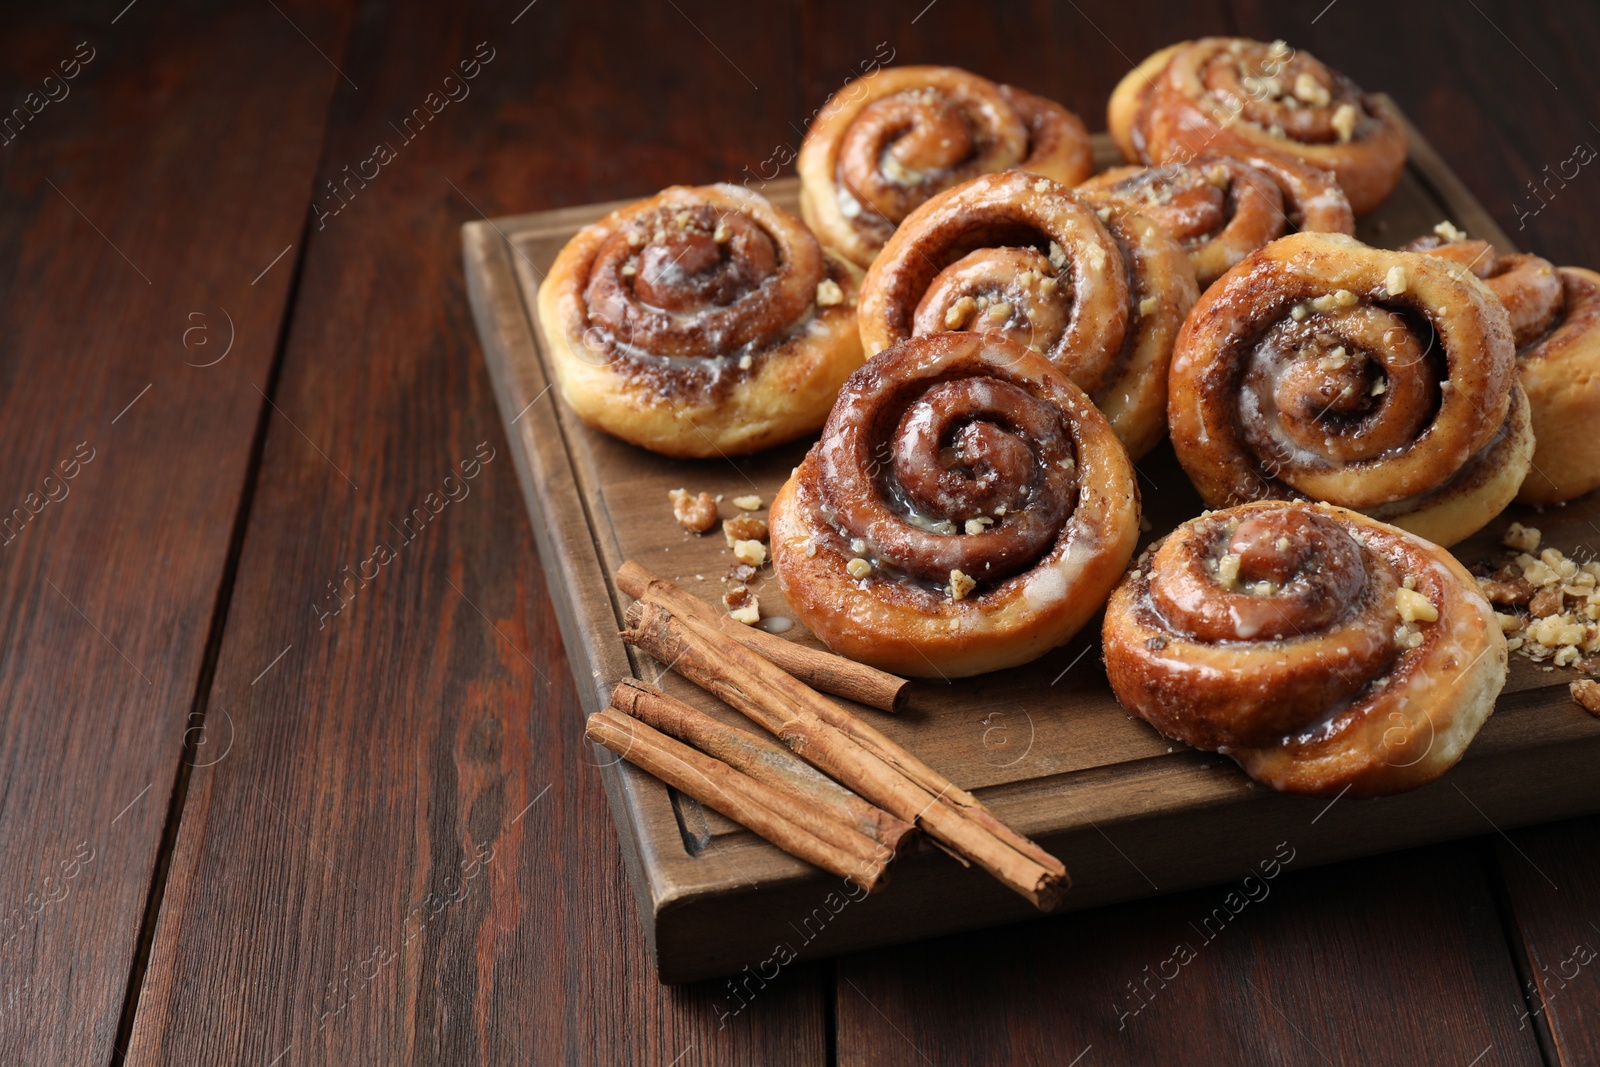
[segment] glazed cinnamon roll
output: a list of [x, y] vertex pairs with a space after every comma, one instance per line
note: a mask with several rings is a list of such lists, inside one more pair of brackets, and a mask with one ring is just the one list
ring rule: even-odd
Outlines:
[[1279, 239], [1239, 263], [1202, 296], [1176, 342], [1169, 383], [1169, 422], [1176, 455], [1208, 506], [1223, 507], [1260, 499], [1309, 498], [1359, 510], [1446, 546], [1481, 528], [1513, 499], [1527, 471], [1534, 446], [1526, 399], [1517, 385], [1511, 332], [1506, 313], [1487, 287], [1468, 272], [1433, 257], [1370, 248], [1346, 236], [1302, 233]]
[[1354, 234], [1354, 217], [1345, 194], [1329, 174], [1289, 157], [1258, 153], [1246, 159], [1220, 155], [1201, 155], [1186, 163], [1170, 163], [1155, 167], [1126, 166], [1110, 169], [1079, 185], [1077, 191], [1100, 191], [1123, 199], [1135, 210], [1159, 224], [1189, 252], [1200, 288], [1205, 288], [1252, 251], [1289, 232], [1306, 231]]
[[705, 457], [749, 452], [798, 437], [822, 425], [840, 384], [863, 360], [853, 308], [859, 281], [856, 269], [826, 255], [802, 222], [756, 194], [731, 184], [672, 188], [585, 227], [563, 248], [538, 291], [540, 326], [564, 399], [585, 422], [625, 440], [668, 456]]
[[1110, 598], [1102, 631], [1109, 681], [1122, 704], [1172, 739], [1231, 756], [1253, 778], [1279, 790], [1305, 794], [1370, 796], [1407, 790], [1434, 780], [1457, 761], [1490, 713], [1507, 674], [1507, 643], [1475, 580], [1449, 553], [1423, 539], [1354, 512], [1321, 503], [1260, 502], [1191, 519], [1146, 553]]
[[1081, 120], [1058, 104], [953, 67], [913, 66], [878, 70], [839, 89], [813, 121], [798, 155], [802, 214], [826, 246], [862, 268], [869, 265], [897, 225], [932, 195], [981, 174], [1019, 167], [1073, 185], [1093, 173], [1092, 144]]
[[1397, 111], [1385, 98], [1366, 94], [1348, 78], [1279, 40], [1269, 44], [1242, 38], [1213, 37], [1172, 46], [1149, 57], [1119, 82], [1107, 111], [1111, 134], [1130, 161], [1153, 163], [1188, 160], [1206, 152], [1246, 156], [1265, 151], [1286, 155], [1335, 175], [1357, 216], [1372, 212], [1396, 186], [1407, 155], [1407, 136]]
[[1498, 255], [1488, 242], [1428, 236], [1404, 247], [1459, 262], [1488, 284], [1508, 311], [1518, 354], [1519, 378], [1530, 404], [1536, 446], [1530, 470], [1516, 498], [1521, 503], [1543, 505], [1570, 500], [1600, 487], [1600, 447], [1577, 442], [1592, 442], [1600, 428], [1600, 274], [1580, 268], [1557, 268], [1543, 258], [1526, 254]]
[[1139, 531], [1138, 495], [1132, 467], [1101, 412], [1044, 358], [1000, 336], [943, 332], [902, 342], [873, 358], [847, 381], [820, 440], [775, 498], [770, 509], [771, 543], [779, 584], [795, 613], [833, 650], [876, 667], [914, 676], [965, 676], [1025, 663], [1067, 640], [1098, 611], [1132, 555]]
[[860, 309], [861, 337], [869, 355], [911, 337], [946, 331], [971, 331], [1006, 337], [1046, 356], [1101, 407], [1130, 454], [1137, 459], [1156, 443], [1165, 429], [1163, 407], [1172, 343], [1198, 293], [1186, 253], [1158, 225], [1129, 208], [1125, 202], [1102, 194], [1075, 195], [1066, 186], [1036, 175], [1015, 171], [981, 177], [937, 195], [911, 214], [889, 241], [863, 281]]

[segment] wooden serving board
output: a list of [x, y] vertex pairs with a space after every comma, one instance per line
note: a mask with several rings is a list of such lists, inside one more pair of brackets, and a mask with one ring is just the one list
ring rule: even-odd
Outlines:
[[[1500, 704], [1461, 763], [1440, 781], [1405, 795], [1377, 800], [1297, 798], [1254, 786], [1228, 759], [1171, 743], [1123, 711], [1110, 692], [1098, 655], [1098, 619], [1071, 643], [1027, 667], [952, 683], [916, 682], [905, 714], [859, 713], [1064, 860], [1075, 883], [1062, 908], [1076, 909], [1244, 877], [1286, 841], [1299, 867], [1600, 810], [1600, 722], [1569, 700], [1570, 671], [1542, 669], [1517, 655]], [[730, 498], [755, 493], [768, 503], [811, 441], [736, 460], [675, 461], [623, 444], [581, 424], [554, 392], [536, 329], [536, 292], [543, 273], [567, 239], [620, 201], [476, 222], [463, 227], [465, 269], [477, 324], [585, 712], [599, 711], [618, 678], [641, 677], [732, 723], [737, 714], [629, 648], [617, 636], [626, 603], [609, 576], [630, 558], [716, 603], [731, 559], [722, 535], [688, 536], [673, 520], [666, 494], [675, 487], [724, 495], [723, 517], [735, 514]], [[741, 972], [751, 990], [791, 957], [808, 958], [1034, 917], [1039, 913], [984, 874], [926, 846], [897, 860], [889, 888], [866, 900], [854, 900], [837, 880], [791, 857], [600, 749], [595, 748], [659, 976], [668, 983]], [[1393, 247], [1447, 219], [1510, 252], [1512, 243], [1413, 129], [1410, 162], [1395, 195], [1359, 228], [1363, 241]], [[1512, 518], [1536, 526], [1569, 555], [1600, 544], [1600, 498], [1536, 515], [1513, 510], [1456, 552], [1466, 562], [1498, 555], [1497, 538]], [[1150, 540], [1198, 513], [1202, 506], [1165, 443], [1138, 465]], [[756, 586], [765, 616], [788, 613], [769, 569]], [[763, 191], [779, 205], [796, 211], [797, 181], [771, 182]], [[1102, 134], [1095, 143], [1101, 167], [1121, 161]], [[814, 642], [798, 623], [784, 636]]]

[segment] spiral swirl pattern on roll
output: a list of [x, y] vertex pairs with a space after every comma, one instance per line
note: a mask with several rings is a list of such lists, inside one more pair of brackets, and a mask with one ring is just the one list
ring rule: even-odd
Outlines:
[[[1528, 474], [1516, 499], [1525, 504], [1544, 505], [1570, 500], [1600, 487], [1600, 448], [1572, 447], [1572, 442], [1590, 439], [1600, 425], [1600, 274], [1582, 268], [1553, 266], [1549, 261], [1531, 254], [1500, 254], [1486, 242], [1463, 238], [1455, 239], [1423, 238], [1404, 247], [1459, 263], [1485, 281], [1507, 310], [1518, 353], [1519, 380], [1529, 400], [1536, 446]], [[1448, 233], [1454, 228], [1441, 223], [1440, 230]]]
[[1170, 738], [1230, 755], [1255, 778], [1289, 792], [1371, 795], [1409, 789], [1434, 779], [1457, 760], [1489, 712], [1506, 676], [1506, 643], [1473, 578], [1447, 552], [1413, 535], [1347, 510], [1323, 504], [1263, 502], [1208, 514], [1184, 524], [1145, 554], [1110, 599], [1103, 633], [1108, 675], [1119, 700]]
[[953, 67], [913, 66], [879, 70], [841, 88], [815, 119], [800, 150], [798, 165], [803, 184], [802, 214], [826, 245], [857, 265], [868, 266], [896, 226], [929, 197], [977, 175], [1020, 167], [1073, 184], [1092, 173], [1092, 146], [1082, 122], [1058, 104]]
[[1406, 133], [1395, 108], [1382, 97], [1368, 95], [1345, 76], [1279, 40], [1269, 44], [1242, 38], [1217, 37], [1176, 44], [1151, 56], [1126, 76], [1114, 91], [1107, 115], [1112, 134], [1130, 160], [1151, 163], [1186, 161], [1206, 152], [1248, 156], [1264, 151], [1289, 156], [1335, 175], [1357, 216], [1372, 212], [1396, 186], [1407, 155]]
[[1170, 377], [1169, 418], [1177, 456], [1207, 504], [1222, 507], [1257, 499], [1303, 497], [1365, 511], [1443, 544], [1451, 544], [1481, 527], [1512, 499], [1527, 469], [1533, 443], [1524, 398], [1515, 386], [1514, 357], [1507, 315], [1489, 290], [1466, 271], [1427, 256], [1377, 250], [1338, 235], [1299, 234], [1279, 239], [1240, 263], [1202, 296], [1176, 342]]
[[1354, 234], [1354, 219], [1347, 198], [1330, 175], [1293, 159], [1260, 153], [1247, 158], [1206, 154], [1184, 163], [1170, 163], [1155, 167], [1115, 167], [1079, 185], [1078, 192], [1100, 191], [1117, 197], [1158, 224], [1189, 252], [1200, 288], [1204, 288], [1254, 250], [1293, 230]]
[[910, 337], [948, 331], [968, 331], [1007, 338], [1047, 357], [1102, 407], [1131, 454], [1138, 457], [1160, 438], [1166, 366], [1176, 333], [1197, 292], [1192, 270], [1182, 249], [1155, 224], [1118, 199], [1090, 192], [1079, 196], [1059, 183], [1022, 171], [983, 176], [934, 197], [912, 214], [891, 239], [863, 282], [860, 315], [863, 343], [870, 354]]
[[756, 194], [732, 185], [672, 188], [586, 227], [567, 243], [539, 289], [540, 323], [565, 398], [583, 419], [626, 440], [672, 455], [705, 456], [752, 451], [819, 427], [840, 383], [862, 360], [852, 310], [858, 280], [854, 269], [827, 256], [803, 223]]
[[876, 356], [846, 383], [820, 440], [771, 506], [772, 542], [778, 577], [791, 606], [828, 646], [868, 663], [914, 674], [969, 674], [1025, 662], [1067, 639], [1096, 609], [1130, 555], [1138, 532], [1137, 495], [1130, 464], [1104, 418], [1075, 386], [1038, 355], [1001, 338], [945, 333], [908, 341]]

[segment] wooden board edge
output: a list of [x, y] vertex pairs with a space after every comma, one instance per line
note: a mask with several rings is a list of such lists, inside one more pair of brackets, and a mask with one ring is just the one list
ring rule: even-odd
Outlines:
[[1518, 249], [1516, 245], [1410, 120], [1386, 94], [1376, 94], [1392, 105], [1404, 128], [1408, 143], [1408, 166], [1422, 183], [1455, 217], [1449, 220], [1474, 237], [1486, 240], [1502, 253], [1515, 253]]

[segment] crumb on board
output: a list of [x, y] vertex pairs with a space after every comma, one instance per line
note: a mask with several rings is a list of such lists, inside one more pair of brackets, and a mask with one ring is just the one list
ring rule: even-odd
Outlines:
[[693, 497], [686, 489], [680, 488], [669, 491], [669, 495], [674, 517], [687, 531], [697, 534], [703, 534], [710, 531], [717, 523], [717, 503], [709, 493], [702, 492]]
[[1508, 637], [1508, 647], [1548, 669], [1571, 666], [1590, 676], [1600, 675], [1600, 571], [1600, 562], [1590, 561], [1581, 564], [1554, 547], [1547, 547], [1533, 555], [1542, 542], [1541, 530], [1512, 523], [1501, 541], [1516, 554], [1492, 572], [1477, 575], [1483, 595], [1499, 608], [1513, 609], [1496, 613], [1497, 623]]
[[755, 625], [760, 619], [759, 598], [744, 585], [736, 585], [723, 594], [722, 600], [731, 618], [746, 625]]
[[769, 537], [769, 529], [766, 521], [751, 515], [740, 515], [723, 521], [722, 527], [728, 547], [732, 549], [738, 541], [767, 541]]

